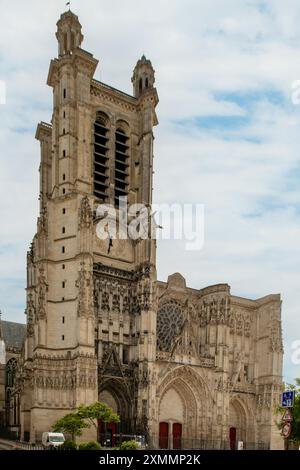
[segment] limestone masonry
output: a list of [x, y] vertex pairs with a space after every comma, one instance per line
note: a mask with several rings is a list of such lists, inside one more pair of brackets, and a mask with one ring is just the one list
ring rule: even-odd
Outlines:
[[[9, 384], [0, 378], [0, 404], [8, 410], [3, 418], [9, 430], [20, 430], [21, 439], [40, 441], [42, 432], [49, 430], [55, 421], [81, 404], [88, 404], [99, 400], [111, 406], [121, 417], [120, 425], [109, 423], [107, 430], [114, 445], [114, 434], [144, 434], [153, 448], [234, 448], [241, 439], [248, 448], [282, 448], [282, 439], [275, 424], [273, 411], [282, 389], [281, 295], [269, 295], [255, 301], [232, 295], [227, 283], [195, 290], [187, 287], [181, 274], [171, 274], [166, 282], [158, 282], [156, 274], [156, 240], [99, 239], [96, 234], [97, 217], [96, 208], [102, 201], [117, 206], [119, 196], [128, 196], [128, 204], [142, 203], [151, 208], [152, 202], [153, 146], [153, 129], [158, 123], [155, 109], [158, 102], [154, 70], [150, 61], [144, 56], [137, 62], [132, 75], [133, 97], [93, 78], [98, 62], [90, 53], [81, 48], [83, 37], [78, 17], [69, 10], [57, 22], [58, 58], [51, 60], [47, 83], [53, 90], [53, 112], [51, 124], [39, 122], [36, 135], [41, 147], [40, 176], [40, 211], [36, 233], [27, 256], [27, 320], [25, 344], [16, 358], [15, 376]], [[96, 438], [92, 429], [85, 432], [84, 440]], [[99, 423], [98, 439], [102, 440], [103, 425]]]

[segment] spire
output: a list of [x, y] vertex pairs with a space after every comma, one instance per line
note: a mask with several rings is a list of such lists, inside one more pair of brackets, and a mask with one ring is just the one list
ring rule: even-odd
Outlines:
[[141, 58], [138, 61], [133, 72], [132, 80], [134, 96], [139, 97], [142, 93], [148, 89], [153, 87], [155, 80], [154, 74], [155, 74], [151, 61], [143, 54]]
[[82, 27], [77, 16], [70, 9], [63, 13], [57, 23], [57, 31], [56, 36], [58, 41], [59, 49], [59, 57], [72, 54], [73, 50], [80, 46], [83, 40], [83, 36], [81, 31]]

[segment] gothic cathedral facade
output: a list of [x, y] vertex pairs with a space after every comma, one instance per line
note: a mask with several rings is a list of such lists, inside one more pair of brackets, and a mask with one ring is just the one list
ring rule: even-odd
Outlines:
[[101, 240], [95, 232], [98, 223], [97, 206], [102, 203], [110, 204], [118, 209], [118, 227], [124, 225], [118, 203], [120, 196], [127, 197], [129, 205], [140, 203], [151, 209], [152, 201], [153, 147], [153, 129], [158, 123], [155, 109], [158, 102], [153, 66], [144, 56], [137, 62], [132, 76], [133, 96], [93, 79], [98, 62], [90, 53], [81, 48], [83, 37], [78, 17], [69, 10], [57, 22], [58, 58], [51, 60], [47, 83], [53, 90], [53, 112], [51, 124], [40, 122], [36, 135], [41, 147], [40, 176], [40, 211], [36, 233], [27, 257], [27, 333], [18, 376], [20, 399], [21, 438], [36, 441], [56, 420], [82, 404], [89, 404], [99, 400], [111, 406], [122, 417], [118, 429], [112, 424], [107, 426], [111, 433], [144, 434], [153, 448], [234, 447], [239, 439], [251, 447], [279, 448], [283, 444], [275, 424], [273, 411], [282, 389], [282, 369], [281, 300], [279, 295], [270, 295], [258, 300], [250, 300], [232, 295], [226, 283], [195, 290], [187, 287], [184, 278], [179, 273], [171, 275], [166, 283], [156, 280], [156, 241], [150, 238], [134, 240], [123, 238]]

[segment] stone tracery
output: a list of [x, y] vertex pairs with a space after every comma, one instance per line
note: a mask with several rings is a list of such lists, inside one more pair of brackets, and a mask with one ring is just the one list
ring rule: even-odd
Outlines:
[[164, 351], [171, 351], [172, 348], [177, 337], [180, 333], [182, 329], [184, 322], [184, 317], [183, 313], [182, 308], [178, 302], [171, 301], [160, 307], [157, 316], [157, 346], [159, 350]]

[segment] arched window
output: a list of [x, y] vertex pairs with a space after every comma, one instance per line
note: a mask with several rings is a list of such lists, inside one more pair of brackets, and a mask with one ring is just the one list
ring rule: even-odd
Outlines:
[[12, 358], [7, 362], [6, 367], [6, 387], [13, 387], [14, 385], [15, 376], [16, 372], [17, 364], [17, 360], [14, 358]]
[[142, 86], [143, 88], [142, 83], [142, 78], [140, 78], [139, 81], [139, 91], [141, 94], [142, 90]]
[[67, 50], [67, 33], [65, 33], [64, 36], [64, 48], [63, 53], [66, 54]]
[[145, 83], [145, 87], [148, 88], [149, 86], [148, 76], [147, 78], [146, 76]]
[[126, 196], [128, 193], [128, 191], [129, 163], [128, 165], [129, 149], [128, 142], [129, 138], [123, 129], [117, 128], [115, 136], [115, 206], [118, 207], [119, 205], [119, 196]]
[[109, 157], [108, 156], [108, 131], [109, 133], [108, 124], [108, 120], [106, 116], [102, 113], [97, 113], [96, 120], [94, 124], [94, 193], [97, 198], [104, 202], [106, 201], [108, 194], [108, 169], [109, 171], [108, 161]]
[[75, 36], [73, 32], [71, 32], [71, 48], [72, 52], [75, 47]]

